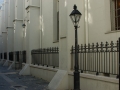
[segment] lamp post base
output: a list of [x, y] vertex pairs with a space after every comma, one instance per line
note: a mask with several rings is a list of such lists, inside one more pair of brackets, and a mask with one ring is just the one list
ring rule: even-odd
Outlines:
[[79, 74], [80, 76], [79, 71], [74, 71], [74, 90], [80, 90], [80, 77]]

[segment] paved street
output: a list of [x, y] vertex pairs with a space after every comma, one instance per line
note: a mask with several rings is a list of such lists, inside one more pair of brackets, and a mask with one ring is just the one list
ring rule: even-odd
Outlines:
[[5, 67], [4, 65], [4, 67], [0, 65], [0, 90], [46, 90], [46, 88], [48, 84], [49, 83], [41, 79], [36, 78], [32, 76], [21, 76], [17, 73], [20, 71], [16, 70], [11, 69], [13, 70], [7, 70], [8, 67]]

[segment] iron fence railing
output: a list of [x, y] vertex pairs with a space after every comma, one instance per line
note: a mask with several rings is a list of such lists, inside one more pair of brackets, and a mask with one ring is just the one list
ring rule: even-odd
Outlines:
[[[110, 75], [110, 74], [117, 75], [119, 74], [119, 44], [118, 40], [115, 44], [112, 40], [111, 43], [106, 42], [104, 45], [103, 42], [94, 44], [94, 43], [86, 45], [87, 44], [82, 45], [84, 44], [78, 45], [78, 52], [79, 64], [79, 68], [81, 72], [85, 71], [96, 72], [97, 76], [100, 73], [102, 73]], [[71, 61], [72, 69], [74, 69], [75, 53], [75, 47], [72, 46], [71, 53], [72, 63]]]
[[19, 51], [15, 51], [15, 61], [18, 62], [19, 62]]
[[23, 61], [22, 56], [22, 52], [20, 51], [15, 51], [15, 70], [20, 69], [22, 69], [22, 63]]
[[26, 51], [22, 51], [23, 57], [23, 63], [26, 63]]
[[12, 61], [13, 61], [14, 52], [13, 54], [13, 52], [9, 52], [9, 60]]
[[3, 58], [2, 53], [0, 53], [1, 60]]
[[6, 61], [7, 57], [7, 52], [4, 52], [4, 58]]
[[32, 64], [33, 64], [36, 65], [34, 64], [40, 65], [44, 65], [42, 66], [46, 65], [48, 67], [49, 66], [53, 66], [53, 68], [58, 67], [59, 67], [59, 48], [57, 47], [51, 47], [53, 48], [48, 48], [33, 50], [31, 51], [32, 57]]

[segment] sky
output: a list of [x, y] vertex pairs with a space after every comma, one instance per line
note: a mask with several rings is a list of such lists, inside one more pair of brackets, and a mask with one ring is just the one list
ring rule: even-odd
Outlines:
[[0, 0], [0, 6], [1, 6], [4, 0]]

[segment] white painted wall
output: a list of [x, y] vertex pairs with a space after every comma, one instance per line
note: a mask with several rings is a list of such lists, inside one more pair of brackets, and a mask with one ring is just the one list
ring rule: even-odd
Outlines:
[[28, 22], [27, 20], [26, 33], [26, 42], [25, 46], [26, 44], [27, 56], [27, 62], [30, 63], [31, 63], [31, 50], [36, 49], [37, 49], [41, 46], [39, 45], [40, 43], [40, 26], [39, 28], [40, 23], [39, 20], [40, 10], [39, 9], [41, 8], [35, 7], [29, 7], [27, 10], [28, 13], [27, 14]]
[[2, 32], [3, 42], [3, 52], [7, 52], [7, 33], [5, 31], [3, 34]]
[[4, 19], [4, 3], [2, 6], [2, 15], [1, 26], [1, 30], [3, 33], [5, 24]]
[[23, 20], [23, 0], [15, 0], [15, 19], [19, 20]]
[[14, 29], [14, 51], [21, 51], [22, 49], [22, 39], [23, 35], [22, 30], [22, 20], [17, 20], [13, 23], [15, 24]]
[[29, 6], [35, 6], [39, 7], [40, 5], [40, 0], [25, 0], [25, 8], [27, 8]]
[[26, 37], [27, 24], [27, 14], [25, 6], [27, 1], [25, 0], [23, 0], [23, 23], [24, 25], [25, 23], [26, 27], [22, 29], [23, 33], [23, 43], [22, 46], [23, 44], [23, 49], [21, 50], [26, 50]]
[[2, 10], [0, 10], [0, 53], [2, 53], [2, 33], [1, 29], [2, 25], [1, 26], [2, 22]]
[[8, 26], [8, 1], [6, 0], [4, 0], [4, 2], [2, 6], [2, 14], [1, 19], [2, 17], [1, 21], [1, 25], [2, 39], [2, 43], [3, 53], [6, 52], [7, 52], [7, 31], [6, 27]]
[[14, 48], [14, 28], [13, 21], [15, 18], [15, 4], [14, 0], [8, 0], [9, 4], [8, 2], [8, 12], [7, 10], [8, 14], [8, 26], [6, 27], [7, 31], [7, 56], [8, 54], [7, 59], [8, 61], [9, 59], [9, 52], [13, 52]]
[[8, 23], [8, 10], [9, 4], [9, 0], [4, 0], [4, 19], [5, 25], [4, 29], [6, 30], [3, 31], [7, 31]]
[[8, 13], [8, 21], [7, 34], [8, 34], [7, 37], [8, 38], [7, 43], [8, 53], [13, 51], [14, 45], [14, 28], [13, 21], [15, 18], [15, 10], [14, 6], [15, 8], [15, 4], [14, 0], [9, 0]]
[[[1, 21], [0, 22], [1, 22], [1, 27], [0, 27], [0, 30], [1, 30], [1, 36], [4, 29], [4, 26], [5, 24], [4, 24], [4, 4], [2, 4], [2, 8], [1, 8]], [[2, 41], [2, 45], [1, 46], [2, 47], [2, 53], [3, 53], [4, 49], [3, 47], [5, 45], [3, 44], [3, 36], [1, 41]], [[3, 54], [2, 55], [3, 55]]]
[[9, 61], [9, 52], [13, 52], [14, 48], [14, 28], [13, 21], [15, 18], [15, 7], [14, 9], [15, 5], [15, 0], [9, 0], [8, 7], [8, 19], [7, 17], [8, 21], [8, 25], [6, 29], [7, 29], [7, 56], [8, 54], [7, 58]]
[[56, 17], [57, 18], [53, 17], [56, 16], [57, 12], [58, 11], [54, 11], [55, 9], [54, 10], [55, 6], [57, 9], [56, 5], [54, 5], [56, 1], [54, 0], [48, 0], [50, 1], [46, 0], [42, 0], [41, 4], [42, 3], [41, 9], [42, 8], [41, 12], [42, 11], [41, 13], [43, 14], [39, 17], [42, 19], [42, 24], [41, 22], [42, 27], [41, 25], [42, 33], [42, 38], [41, 36], [42, 40], [42, 48], [53, 47], [58, 46], [59, 42], [55, 43], [52, 42], [55, 42], [54, 37], [54, 32], [52, 32], [56, 29], [57, 31], [57, 29], [56, 25], [58, 24], [53, 23], [56, 21], [54, 20], [58, 18]]
[[2, 10], [0, 10], [0, 35], [2, 35], [2, 29], [1, 31], [2, 23]]
[[13, 27], [13, 21], [15, 18], [15, 4], [14, 0], [9, 0], [8, 15], [9, 15], [8, 20], [8, 27]]
[[90, 43], [95, 42], [102, 42], [100, 41], [104, 42], [106, 41], [110, 42], [111, 40], [113, 41], [117, 41], [119, 36], [120, 36], [120, 32], [108, 33], [107, 35], [106, 33], [111, 31], [111, 24], [110, 9], [110, 0], [99, 0], [101, 1], [97, 0], [89, 0], [88, 3], [88, 23], [89, 37], [89, 41]]
[[23, 0], [15, 0], [15, 16], [14, 20], [15, 18], [14, 23], [14, 51], [22, 51], [23, 45], [22, 46], [23, 42], [23, 33], [22, 29], [23, 19]]
[[2, 41], [2, 35], [0, 35], [0, 53], [3, 53]]
[[13, 38], [14, 34], [14, 30], [12, 26], [11, 28], [6, 29], [8, 30], [7, 33], [7, 39], [8, 37], [7, 42], [7, 47], [8, 51], [7, 49], [8, 53], [10, 52], [13, 52], [14, 46], [13, 48], [14, 42], [14, 36]]
[[85, 24], [84, 17], [85, 19], [84, 14], [85, 16], [84, 7], [84, 0], [78, 0], [74, 1], [66, 0], [61, 0], [59, 1], [60, 5], [59, 4], [60, 8], [59, 6], [60, 10], [60, 18], [59, 16], [60, 20], [59, 24], [60, 26], [60, 35], [59, 50], [60, 50], [59, 53], [59, 68], [65, 70], [70, 70], [71, 64], [71, 56], [70, 54], [71, 46], [76, 44], [74, 44], [75, 34], [74, 36], [75, 32], [74, 27], [71, 20], [69, 16], [73, 9], [73, 5], [76, 4], [78, 6], [78, 10], [81, 11], [82, 15], [82, 17], [80, 23], [80, 28], [78, 28], [78, 39], [79, 37], [78, 43], [83, 43], [85, 42], [84, 37], [84, 31], [85, 33], [84, 28], [85, 30], [84, 24], [85, 26], [84, 22]]

